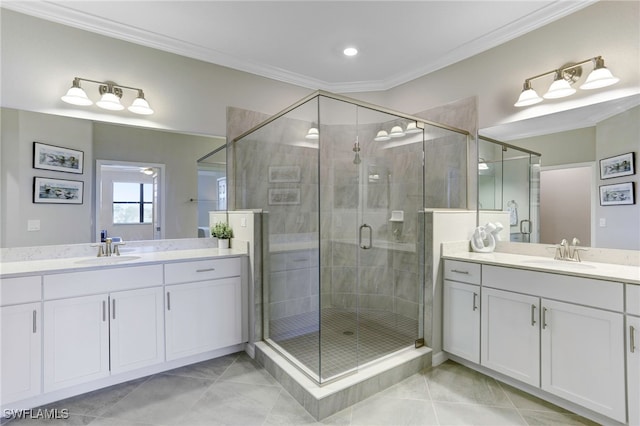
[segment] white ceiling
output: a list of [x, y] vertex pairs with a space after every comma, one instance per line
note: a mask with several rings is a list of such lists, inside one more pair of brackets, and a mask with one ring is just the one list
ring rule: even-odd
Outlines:
[[[592, 4], [593, 0], [571, 1], [221, 1], [32, 1], [2, 0], [2, 7], [112, 37], [305, 87], [343, 93], [348, 92], [386, 90], [482, 52]], [[360, 52], [356, 57], [346, 58], [341, 51], [348, 46], [356, 46]]]

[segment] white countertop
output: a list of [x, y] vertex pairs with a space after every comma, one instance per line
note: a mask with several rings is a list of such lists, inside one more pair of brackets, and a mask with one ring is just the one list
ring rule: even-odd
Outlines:
[[246, 256], [246, 250], [207, 248], [194, 249], [171, 250], [147, 252], [127, 252], [121, 256], [101, 257], [76, 257], [40, 260], [31, 260], [0, 263], [0, 278], [7, 278], [33, 274], [71, 272], [108, 268], [134, 266], [181, 261], [206, 259], [208, 258]]
[[575, 262], [556, 260], [550, 257], [544, 257], [500, 252], [482, 253], [462, 251], [443, 255], [444, 259], [458, 260], [484, 264], [553, 273], [621, 282], [640, 285], [640, 267], [605, 263], [589, 262]]

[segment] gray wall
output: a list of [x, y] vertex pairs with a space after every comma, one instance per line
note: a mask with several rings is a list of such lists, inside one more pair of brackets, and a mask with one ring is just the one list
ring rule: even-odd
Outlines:
[[604, 185], [628, 182], [635, 182], [635, 204], [619, 206], [601, 206], [597, 202], [596, 211], [596, 225], [602, 219], [606, 219], [606, 227], [597, 226], [595, 239], [599, 248], [614, 248], [640, 250], [640, 199], [638, 201], [640, 177], [638, 169], [638, 163], [640, 155], [640, 107], [636, 107], [623, 113], [610, 118], [598, 124], [596, 128], [596, 135], [597, 139], [596, 154], [598, 160], [630, 152], [635, 152], [635, 175], [597, 181], [599, 185]]
[[[2, 137], [1, 152], [2, 169], [0, 175], [2, 190], [0, 197], [2, 224], [0, 239], [0, 247], [18, 247], [57, 244], [87, 243], [93, 240], [95, 210], [94, 193], [94, 168], [96, 159], [166, 164], [166, 221], [165, 238], [197, 238], [197, 203], [188, 200], [197, 197], [197, 160], [211, 151], [219, 144], [212, 138], [108, 124], [54, 115], [12, 110], [3, 108], [1, 112]], [[82, 205], [54, 205], [33, 203], [33, 176], [84, 181], [84, 201]], [[33, 141], [84, 151], [84, 174], [64, 173], [33, 168]], [[27, 232], [27, 220], [41, 220], [41, 231]]]
[[[0, 247], [8, 247], [33, 246], [55, 244], [69, 244], [90, 242], [92, 234], [92, 204], [93, 184], [92, 123], [88, 121], [50, 115], [7, 109], [1, 109], [2, 142], [0, 146], [1, 152], [1, 172], [0, 176], [2, 188], [0, 198], [2, 231], [0, 235]], [[37, 169], [33, 168], [33, 141], [84, 151], [84, 169], [82, 174], [69, 173]], [[33, 176], [84, 181], [83, 204], [33, 204]], [[40, 220], [40, 231], [27, 231], [27, 220]]]

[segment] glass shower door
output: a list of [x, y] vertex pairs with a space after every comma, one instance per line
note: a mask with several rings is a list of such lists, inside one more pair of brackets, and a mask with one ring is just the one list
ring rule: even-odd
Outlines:
[[321, 278], [320, 373], [321, 381], [327, 381], [353, 371], [366, 364], [398, 350], [414, 345], [420, 334], [419, 319], [422, 314], [422, 247], [417, 237], [423, 230], [423, 167], [422, 163], [423, 135], [416, 123], [388, 114], [349, 104], [337, 105], [335, 100], [321, 100], [320, 116], [325, 116], [323, 105], [342, 118], [340, 124], [323, 127], [321, 150], [321, 160], [328, 160], [329, 166], [320, 168], [320, 181], [328, 185], [321, 200]]

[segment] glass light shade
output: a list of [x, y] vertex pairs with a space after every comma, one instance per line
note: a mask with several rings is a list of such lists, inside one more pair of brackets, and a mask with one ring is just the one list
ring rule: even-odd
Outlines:
[[405, 133], [400, 126], [393, 126], [389, 134], [390, 138], [391, 136], [392, 138], [405, 136]]
[[407, 125], [405, 132], [405, 133], [409, 134], [418, 133], [422, 131], [422, 129], [418, 128], [416, 123], [414, 122], [409, 122]]
[[120, 99], [115, 94], [110, 92], [105, 92], [102, 96], [100, 100], [95, 104], [104, 109], [111, 110], [115, 111], [124, 109], [124, 106], [120, 103]]
[[486, 162], [483, 161], [485, 160], [480, 159], [480, 162], [478, 164], [478, 170], [488, 170], [489, 168], [489, 167]]
[[88, 97], [85, 91], [81, 87], [75, 86], [69, 89], [65, 95], [60, 98], [65, 102], [74, 105], [87, 106], [93, 104], [93, 103]]
[[306, 134], [305, 138], [311, 140], [315, 140], [319, 139], [319, 131], [317, 128], [313, 127], [311, 127], [308, 131], [307, 136]]
[[585, 83], [580, 86], [581, 89], [588, 90], [600, 88], [609, 86], [614, 84], [618, 82], [619, 78], [613, 76], [611, 72], [607, 68], [603, 67], [601, 68], [596, 68], [589, 74]]
[[536, 104], [543, 101], [543, 98], [540, 97], [534, 89], [530, 88], [529, 89], [523, 90], [520, 95], [517, 101], [514, 105], [516, 107], [522, 107]]
[[543, 96], [543, 98], [548, 99], [555, 99], [564, 97], [569, 96], [575, 93], [576, 89], [572, 88], [568, 81], [561, 77], [562, 78], [555, 79], [551, 85], [548, 90]]
[[388, 134], [385, 130], [380, 130], [374, 139], [374, 141], [385, 141], [390, 140], [390, 136]]
[[155, 113], [150, 107], [147, 101], [142, 97], [138, 97], [133, 101], [132, 105], [128, 107], [128, 111], [138, 114], [145, 115], [149, 115]]

